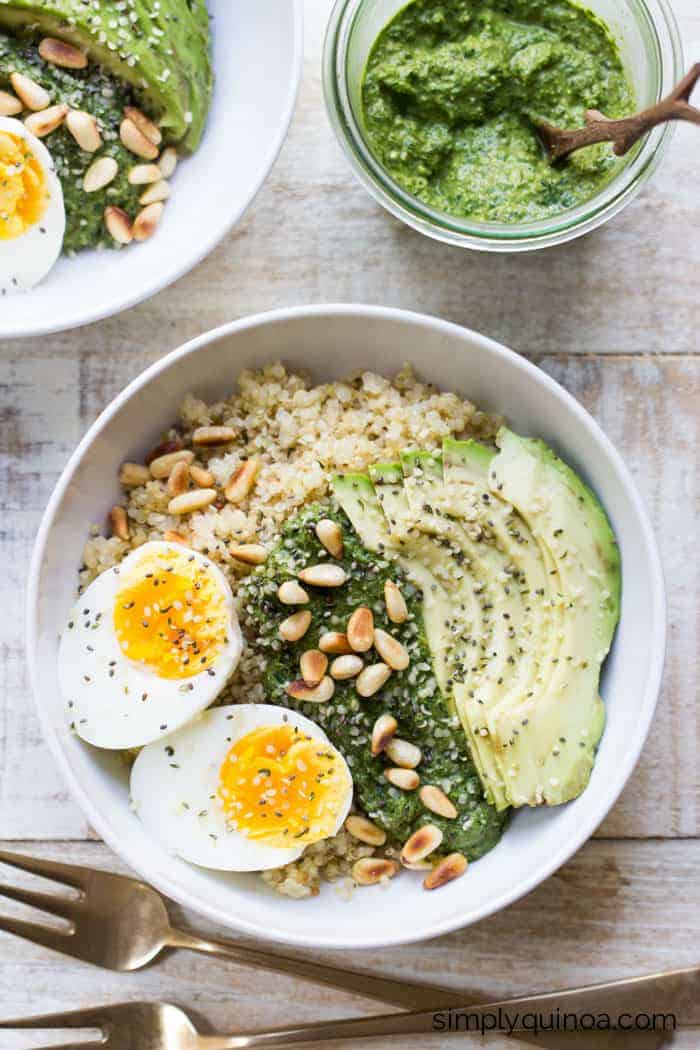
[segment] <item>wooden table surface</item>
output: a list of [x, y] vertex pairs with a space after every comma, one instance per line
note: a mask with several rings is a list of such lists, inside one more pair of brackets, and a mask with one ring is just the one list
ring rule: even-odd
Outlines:
[[[700, 576], [698, 546], [700, 415], [700, 138], [695, 128], [680, 127], [663, 166], [641, 196], [604, 229], [566, 246], [525, 256], [471, 254], [434, 243], [404, 228], [379, 209], [353, 179], [322, 111], [319, 54], [329, 0], [307, 0], [306, 61], [299, 103], [291, 132], [273, 173], [244, 220], [207, 261], [167, 291], [121, 317], [56, 337], [0, 345], [2, 609], [0, 728], [0, 838], [10, 847], [122, 870], [122, 864], [97, 840], [68, 794], [42, 739], [30, 694], [23, 650], [22, 606], [27, 565], [39, 518], [58, 474], [83, 431], [124, 384], [171, 347], [219, 323], [256, 311], [295, 303], [361, 301], [424, 310], [480, 330], [534, 359], [587, 406], [624, 455], [651, 510], [666, 567], [670, 620], [667, 663], [658, 715], [638, 768], [614, 811], [577, 857], [526, 899], [476, 927], [421, 945], [383, 952], [336, 956], [345, 964], [479, 989], [489, 998], [700, 963]], [[128, 998], [166, 998], [190, 1007], [219, 1029], [356, 1015], [368, 1010], [368, 1003], [287, 979], [268, 979], [239, 967], [179, 952], [137, 976], [115, 976], [63, 960], [0, 933], [0, 1012], [6, 1016]], [[673, 0], [685, 42], [700, 57], [699, 0]], [[448, 1042], [440, 1038], [400, 1043], [409, 1050]], [[2, 1047], [35, 1046], [28, 1038], [3, 1037]], [[698, 1047], [700, 1032], [686, 1035], [678, 1046]], [[207, 928], [194, 915], [183, 920]]]

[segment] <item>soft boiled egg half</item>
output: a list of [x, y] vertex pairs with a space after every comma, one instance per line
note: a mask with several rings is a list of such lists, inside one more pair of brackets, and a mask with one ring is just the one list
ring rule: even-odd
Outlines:
[[61, 253], [65, 229], [65, 213], [62, 189], [48, 150], [19, 120], [0, 116], [0, 295], [32, 288], [49, 272]]
[[220, 569], [208, 558], [180, 545], [157, 541], [144, 544], [94, 580], [77, 601], [60, 641], [58, 665], [60, 686], [71, 728], [90, 744], [109, 749], [125, 749], [143, 746], [176, 730], [214, 702], [238, 664], [242, 650], [242, 639], [229, 584]]
[[202, 867], [231, 871], [258, 871], [277, 867], [296, 860], [310, 844], [337, 834], [349, 811], [353, 792], [352, 778], [343, 756], [330, 744], [322, 728], [295, 711], [263, 704], [242, 704], [213, 708], [182, 729], [140, 751], [131, 772], [131, 805], [154, 839], [179, 857]]

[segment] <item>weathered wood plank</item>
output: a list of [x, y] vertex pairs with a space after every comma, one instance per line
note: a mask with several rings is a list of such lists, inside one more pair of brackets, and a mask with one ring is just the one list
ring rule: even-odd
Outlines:
[[[700, 446], [700, 360], [696, 358], [569, 355], [543, 359], [544, 367], [587, 405], [625, 456], [649, 505], [664, 555], [670, 606], [669, 648], [664, 688], [657, 721], [636, 774], [601, 833], [625, 837], [697, 835], [700, 829], [700, 780], [698, 756], [700, 713], [697, 705], [700, 572], [695, 550], [696, 520], [700, 502], [698, 486], [698, 450]], [[42, 510], [58, 472], [81, 433], [111, 397], [156, 355], [124, 347], [110, 355], [67, 354], [56, 361], [50, 352], [17, 350], [7, 359], [16, 402], [9, 420], [0, 489], [3, 505], [13, 509], [2, 539], [8, 600], [17, 608], [33, 538]], [[40, 738], [26, 679], [21, 615], [8, 617], [3, 630], [4, 698], [0, 711], [0, 838], [76, 838], [85, 834], [84, 821], [68, 800]]]
[[[425, 944], [372, 953], [312, 953], [316, 959], [417, 980], [438, 982], [491, 997], [504, 997], [696, 964], [700, 925], [699, 842], [640, 843], [590, 842], [573, 861], [526, 899], [477, 926]], [[32, 945], [0, 934], [0, 987], [3, 991], [1, 1013], [7, 1016], [134, 998], [165, 999], [191, 1007], [218, 1030], [375, 1013], [376, 1007], [338, 992], [275, 976], [272, 981], [263, 974], [230, 963], [183, 952], [170, 954], [137, 976], [109, 974], [81, 964], [69, 963]], [[33, 852], [115, 870], [125, 870], [103, 845], [85, 843], [32, 847]], [[213, 926], [172, 906], [174, 917], [197, 930], [215, 934]], [[380, 1045], [426, 1048], [444, 1043], [418, 1039]], [[1, 903], [0, 912], [20, 914], [20, 906]], [[1, 878], [22, 879], [3, 869]], [[380, 1043], [350, 1043], [352, 1049]], [[314, 904], [309, 902], [309, 920], [312, 924]], [[700, 1025], [700, 1005], [693, 1020]]]

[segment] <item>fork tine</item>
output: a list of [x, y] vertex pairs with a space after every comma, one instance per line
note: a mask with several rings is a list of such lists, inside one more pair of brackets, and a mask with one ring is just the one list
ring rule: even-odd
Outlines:
[[0, 1019], [0, 1029], [60, 1029], [104, 1028], [109, 1018], [110, 1006], [103, 1006], [71, 1011], [20, 1018]]
[[9, 933], [63, 954], [73, 955], [70, 934], [38, 924], [12, 918], [0, 915], [0, 931]]
[[33, 1050], [104, 1050], [105, 1046], [110, 1045], [102, 1040], [95, 1042], [86, 1042], [63, 1044], [52, 1044], [48, 1046], [31, 1048]]
[[0, 849], [0, 862], [24, 871], [36, 874], [66, 885], [76, 888], [84, 888], [90, 873], [89, 869], [74, 865], [12, 853]]
[[5, 884], [0, 882], [0, 896], [37, 908], [51, 914], [70, 920], [77, 918], [83, 903], [79, 899], [72, 900], [52, 894], [47, 894], [20, 887]]

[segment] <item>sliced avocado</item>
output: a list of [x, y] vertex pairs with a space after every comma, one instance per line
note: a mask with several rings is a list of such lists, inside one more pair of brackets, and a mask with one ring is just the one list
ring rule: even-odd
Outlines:
[[351, 473], [335, 475], [332, 479], [331, 485], [334, 496], [350, 520], [365, 547], [371, 551], [378, 552], [391, 542], [384, 513], [373, 484], [367, 475]]
[[541, 692], [552, 673], [561, 631], [561, 605], [552, 592], [551, 567], [527, 525], [511, 506], [490, 490], [489, 474], [496, 451], [473, 441], [461, 442], [449, 439], [443, 447], [445, 478], [453, 501], [452, 512], [456, 515], [468, 513], [484, 531], [484, 538], [499, 550], [505, 561], [496, 577], [502, 583], [501, 604], [496, 614], [501, 629], [496, 636], [490, 663], [477, 693], [473, 688], [455, 687], [456, 702], [477, 733], [485, 735], [482, 746], [489, 742], [504, 781], [506, 795], [511, 798], [509, 783], [512, 766], [506, 762], [507, 754], [492, 733], [493, 720], [502, 708], [508, 710]]
[[414, 452], [402, 456], [407, 494], [420, 530], [433, 536], [432, 559], [445, 564], [459, 591], [459, 598], [439, 626], [455, 706], [465, 731], [485, 788], [499, 810], [510, 805], [500, 755], [490, 736], [488, 713], [506, 692], [516, 670], [522, 624], [527, 620], [509, 552], [501, 548], [495, 531], [488, 484], [488, 463], [494, 452], [473, 442], [451, 443], [442, 456]]
[[209, 17], [205, 0], [161, 0], [160, 5], [148, 0], [130, 0], [127, 11], [122, 0], [100, 0], [98, 5], [75, 0], [0, 0], [0, 27], [29, 34], [34, 38], [50, 35], [78, 46], [89, 58], [132, 87], [139, 101], [162, 129], [166, 141], [179, 144], [184, 152], [193, 152], [199, 144], [211, 101], [212, 77], [209, 44]]
[[560, 804], [581, 794], [588, 782], [605, 720], [604, 707], [598, 693], [600, 669], [609, 649], [619, 615], [621, 575], [619, 553], [608, 519], [595, 496], [573, 470], [565, 465], [542, 441], [523, 438], [504, 428], [498, 435], [499, 452], [492, 462], [489, 479], [492, 492], [513, 505], [531, 530], [552, 568], [548, 570], [563, 618], [557, 653], [550, 658], [554, 666], [544, 689], [515, 706], [502, 705], [492, 721], [492, 734], [506, 752], [509, 788], [515, 805]]
[[411, 450], [402, 454], [400, 463], [381, 463], [370, 469], [371, 479], [348, 476], [333, 488], [365, 543], [382, 552], [392, 549], [402, 566], [423, 591], [425, 627], [440, 687], [460, 719], [486, 794], [497, 807], [562, 803], [578, 795], [587, 785], [604, 722], [604, 709], [598, 693], [599, 676], [620, 612], [620, 561], [615, 539], [602, 507], [583, 481], [542, 442], [521, 438], [505, 429], [498, 436], [498, 452], [473, 441], [446, 440], [441, 454]]

